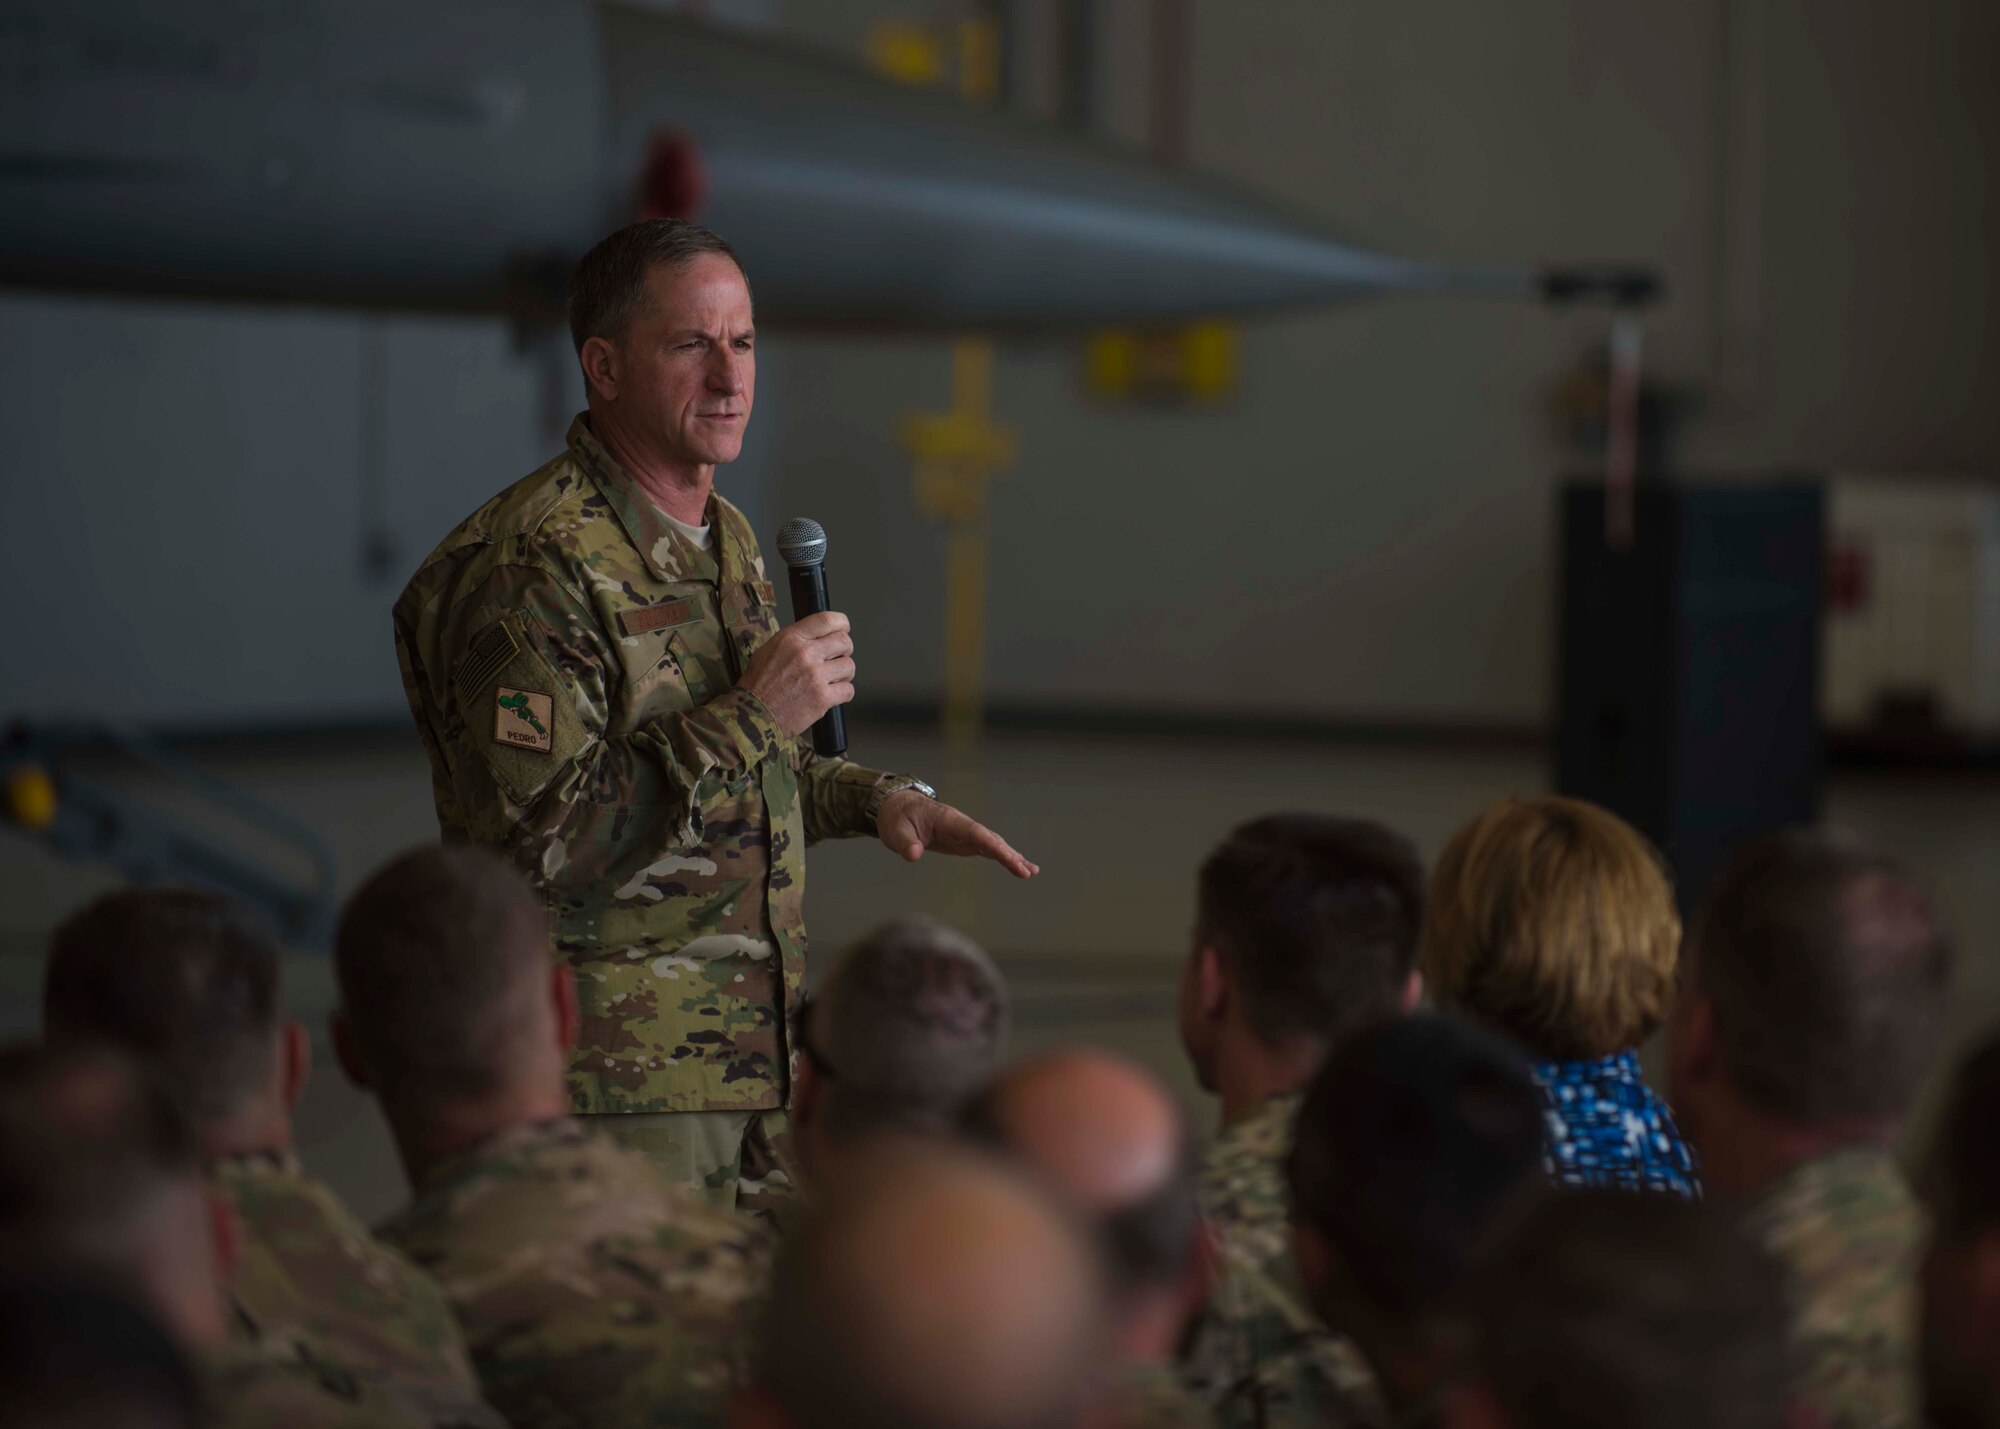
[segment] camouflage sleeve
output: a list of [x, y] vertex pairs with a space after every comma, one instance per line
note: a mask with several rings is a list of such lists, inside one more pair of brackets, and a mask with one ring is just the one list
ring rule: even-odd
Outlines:
[[872, 835], [876, 832], [866, 812], [871, 794], [880, 781], [894, 776], [838, 758], [822, 758], [811, 749], [809, 738], [801, 741], [800, 772], [801, 801], [808, 844], [831, 838]]
[[645, 840], [646, 829], [667, 849], [691, 849], [703, 842], [702, 809], [724, 791], [754, 777], [766, 757], [788, 755], [791, 742], [756, 696], [739, 686], [696, 708], [659, 715], [625, 735], [609, 733], [622, 669], [590, 607], [553, 573], [531, 564], [499, 567], [460, 609], [468, 632], [450, 679], [449, 696], [483, 760], [497, 798], [472, 801], [479, 814], [470, 836], [503, 845], [545, 877], [562, 867], [613, 860], [618, 845]]

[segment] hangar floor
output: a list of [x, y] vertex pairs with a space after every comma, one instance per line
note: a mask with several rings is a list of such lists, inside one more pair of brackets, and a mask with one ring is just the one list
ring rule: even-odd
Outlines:
[[[812, 856], [808, 911], [820, 956], [891, 915], [921, 910], [958, 924], [992, 949], [1010, 977], [1016, 1002], [1016, 1050], [1081, 1039], [1123, 1050], [1168, 1077], [1205, 1123], [1210, 1113], [1185, 1070], [1173, 1032], [1173, 990], [1191, 915], [1191, 876], [1208, 847], [1236, 822], [1282, 807], [1321, 808], [1378, 817], [1406, 831], [1433, 857], [1451, 831], [1492, 798], [1545, 787], [1543, 764], [1534, 755], [1380, 746], [1027, 736], [990, 737], [974, 756], [951, 756], [932, 734], [858, 727], [855, 754], [878, 766], [925, 774], [950, 799], [992, 823], [1045, 871], [1021, 885], [991, 866], [929, 858], [911, 868], [870, 840], [822, 846]], [[1843, 774], [1829, 788], [1828, 817], [1884, 841], [1936, 878], [1958, 928], [1964, 956], [1951, 1033], [1953, 1047], [2000, 1016], [2000, 780]], [[419, 749], [388, 738], [310, 748], [295, 740], [203, 751], [202, 764], [319, 829], [336, 849], [345, 889], [390, 854], [434, 835], [427, 770]], [[287, 960], [288, 996], [318, 1037], [318, 1070], [299, 1117], [303, 1155], [371, 1218], [390, 1210], [402, 1194], [402, 1178], [373, 1105], [345, 1085], [323, 1046], [332, 983], [324, 959], [300, 954]], [[40, 952], [49, 930], [65, 911], [115, 881], [109, 874], [59, 863], [14, 836], [0, 834], [0, 1034], [28, 1033], [35, 1025]]]

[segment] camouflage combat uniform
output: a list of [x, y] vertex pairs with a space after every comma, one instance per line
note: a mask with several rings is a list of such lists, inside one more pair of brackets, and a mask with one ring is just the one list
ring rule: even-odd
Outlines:
[[201, 1422], [212, 1429], [434, 1429], [509, 1429], [495, 1411], [459, 1389], [443, 1390], [388, 1382], [376, 1377], [353, 1373], [295, 1345], [230, 1343], [200, 1357], [199, 1376], [205, 1412]]
[[[769, 1113], [780, 1128], [790, 1077], [788, 1018], [796, 1009], [805, 970], [804, 847], [818, 839], [874, 832], [866, 812], [881, 773], [819, 756], [783, 732], [756, 696], [736, 684], [755, 650], [782, 626], [755, 537], [737, 509], [710, 495], [711, 549], [699, 550], [619, 467], [578, 417], [562, 455], [486, 503], [430, 553], [396, 604], [393, 622], [407, 695], [430, 760], [443, 838], [487, 844], [506, 852], [546, 892], [560, 953], [576, 970], [583, 1031], [569, 1073], [577, 1113]], [[736, 1199], [726, 1140], [708, 1158], [707, 1188], [726, 1204]]]
[[1903, 1429], [1918, 1423], [1915, 1280], [1926, 1237], [1923, 1214], [1886, 1148], [1848, 1147], [1792, 1168], [1759, 1194], [1750, 1208], [1751, 1228], [1786, 1268], [1794, 1294], [1795, 1340], [1800, 1347], [1807, 1404], [1833, 1429]]
[[1117, 1429], [1212, 1429], [1216, 1422], [1207, 1405], [1193, 1395], [1172, 1365], [1153, 1362], [1137, 1362], [1117, 1365], [1108, 1370], [1104, 1396], [1105, 1412], [1100, 1421]]
[[488, 1399], [516, 1429], [581, 1425], [596, 1429], [721, 1421], [726, 1399], [741, 1377], [751, 1322], [768, 1277], [768, 1243], [759, 1225], [676, 1190], [647, 1159], [568, 1118], [511, 1129], [426, 1174], [412, 1204], [383, 1228], [383, 1236], [439, 1279], [456, 1310]]
[[477, 1385], [459, 1328], [439, 1286], [405, 1257], [377, 1241], [325, 1185], [307, 1176], [292, 1153], [269, 1152], [228, 1156], [210, 1165], [211, 1178], [232, 1204], [242, 1229], [242, 1250], [230, 1290], [241, 1336], [257, 1343], [289, 1347], [319, 1362], [352, 1366], [400, 1383], [476, 1401]]
[[1302, 1095], [1293, 1093], [1272, 1097], [1222, 1132], [1205, 1158], [1200, 1185], [1201, 1206], [1216, 1236], [1221, 1257], [1215, 1285], [1193, 1342], [1187, 1367], [1191, 1388], [1214, 1409], [1221, 1426], [1303, 1425], [1370, 1426], [1385, 1424], [1388, 1416], [1372, 1373], [1351, 1342], [1330, 1332], [1310, 1311], [1292, 1250], [1283, 1166]]

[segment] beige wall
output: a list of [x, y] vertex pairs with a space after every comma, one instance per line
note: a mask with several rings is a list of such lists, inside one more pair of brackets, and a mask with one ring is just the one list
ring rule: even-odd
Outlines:
[[[1192, 153], [1197, 166], [1293, 202], [1358, 242], [1424, 256], [1521, 261], [1615, 259], [1656, 264], [1670, 288], [1647, 333], [1652, 371], [1703, 390], [1683, 464], [1706, 473], [1839, 467], [2000, 473], [2000, 334], [1991, 156], [2000, 149], [2000, 93], [1983, 66], [2000, 48], [2000, 8], [1979, 0], [1891, 6], [1878, 0], [1510, 0], [1196, 0]], [[1254, 324], [1245, 335], [1242, 398], [1226, 413], [1104, 413], [1079, 400], [1071, 348], [1006, 348], [996, 388], [1000, 415], [1019, 430], [1022, 458], [995, 495], [990, 673], [996, 701], [1497, 724], [1537, 723], [1550, 712], [1553, 474], [1567, 461], [1550, 428], [1549, 391], [1602, 322], [1489, 301], [1391, 301]], [[942, 537], [913, 511], [898, 419], [946, 398], [943, 346], [790, 341], [766, 349], [784, 377], [776, 507], [818, 515], [834, 534], [835, 597], [855, 613], [863, 644], [864, 696], [925, 696], [937, 687]], [[1148, 5], [1104, 3], [1106, 127], [1130, 139], [1144, 131]], [[949, 8], [795, 2], [781, 13], [792, 32], [852, 53], [874, 15], [949, 13]], [[1026, 5], [1026, 103], [1047, 106], [1050, 5]]]

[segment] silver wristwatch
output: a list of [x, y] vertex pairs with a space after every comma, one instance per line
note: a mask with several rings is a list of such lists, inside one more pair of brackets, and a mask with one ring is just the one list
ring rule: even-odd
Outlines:
[[871, 792], [865, 811], [867, 820], [871, 823], [878, 821], [882, 809], [890, 797], [906, 790], [913, 790], [934, 801], [938, 798], [934, 787], [922, 780], [911, 776], [893, 776], [882, 779]]

